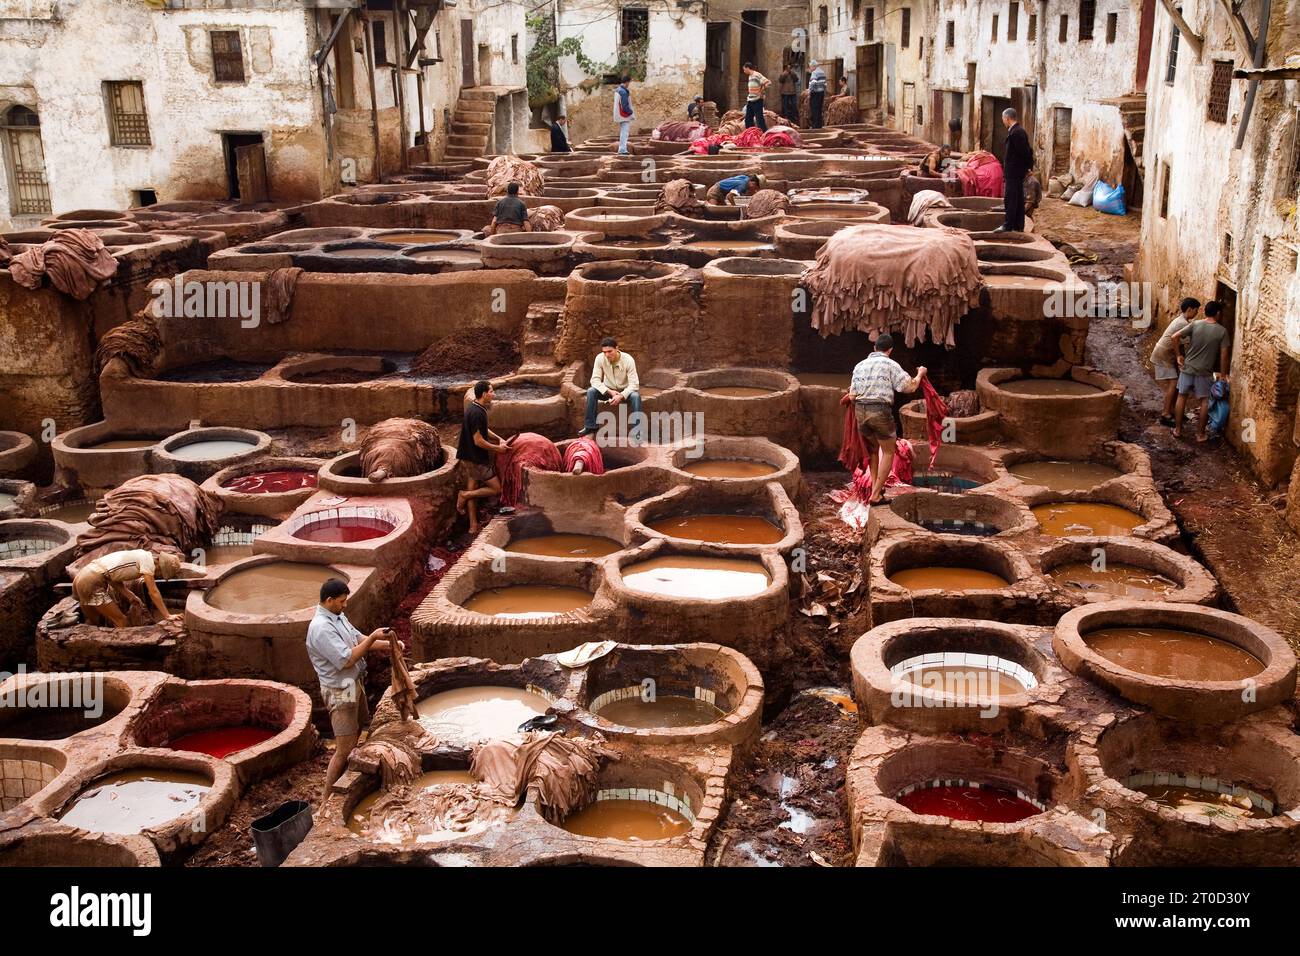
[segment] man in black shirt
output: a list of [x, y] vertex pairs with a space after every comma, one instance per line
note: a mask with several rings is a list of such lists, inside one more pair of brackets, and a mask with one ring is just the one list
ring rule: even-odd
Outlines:
[[494, 392], [490, 382], [484, 380], [476, 383], [473, 389], [474, 399], [466, 404], [457, 450], [457, 458], [463, 465], [467, 480], [467, 490], [458, 492], [456, 508], [459, 513], [468, 510], [470, 534], [476, 534], [480, 528], [477, 510], [477, 499], [498, 496], [501, 490], [500, 481], [497, 475], [493, 456], [506, 448], [502, 439], [488, 428], [488, 411], [494, 399]]
[[688, 105], [687, 109], [688, 121], [703, 121], [703, 117], [702, 112], [704, 100], [703, 95], [697, 94]]
[[527, 230], [528, 211], [526, 205], [518, 196], [520, 186], [518, 182], [512, 180], [507, 186], [507, 195], [501, 198], [496, 205], [492, 220], [486, 231], [490, 235], [522, 232]]
[[566, 133], [567, 119], [565, 115], [560, 115], [553, 121], [547, 123], [550, 131], [552, 153], [567, 153], [571, 152]]
[[1005, 217], [1004, 224], [995, 231], [1006, 231], [1023, 232], [1025, 222], [1025, 195], [1024, 182], [1027, 174], [1034, 166], [1034, 157], [1026, 131], [1019, 123], [1017, 111], [1008, 107], [1002, 114], [1002, 120], [1008, 131], [1003, 162], [1004, 182], [1004, 201]]

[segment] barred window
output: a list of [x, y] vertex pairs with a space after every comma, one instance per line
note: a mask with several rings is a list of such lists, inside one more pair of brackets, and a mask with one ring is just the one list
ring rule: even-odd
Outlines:
[[865, 15], [865, 35], [867, 40], [874, 40], [875, 33], [874, 29], [875, 19], [875, 7], [867, 7]]
[[955, 45], [955, 22], [949, 19], [946, 24], [946, 47], [952, 49]]
[[1068, 14], [1061, 14], [1059, 20], [1059, 31], [1058, 42], [1063, 43], [1068, 42]]
[[1009, 5], [1007, 32], [1007, 38], [1008, 42], [1013, 42], [1017, 40], [1018, 32], [1018, 24], [1019, 4], [1016, 0], [1012, 0]]
[[911, 7], [902, 9], [901, 32], [900, 46], [907, 49], [910, 45], [911, 31]]
[[1207, 117], [1211, 122], [1227, 123], [1232, 74], [1234, 65], [1232, 61], [1216, 60], [1213, 65], [1207, 112]]
[[1079, 41], [1091, 41], [1094, 37], [1094, 28], [1096, 8], [1096, 0], [1081, 0], [1079, 8]]
[[990, 36], [990, 43], [996, 43], [997, 39], [999, 22], [999, 14], [993, 14], [992, 18]]
[[213, 61], [214, 77], [217, 82], [228, 82], [239, 83], [246, 82], [239, 31], [209, 31]]
[[111, 145], [129, 147], [150, 146], [151, 142], [143, 94], [142, 81], [106, 81], [104, 87], [108, 114]]
[[1037, 14], [1030, 14], [1028, 18], [1027, 39], [1029, 43], [1034, 43], [1037, 39]]
[[1110, 13], [1107, 17], [1106, 40], [1107, 44], [1112, 44], [1116, 41], [1117, 35], [1117, 29], [1118, 13]]

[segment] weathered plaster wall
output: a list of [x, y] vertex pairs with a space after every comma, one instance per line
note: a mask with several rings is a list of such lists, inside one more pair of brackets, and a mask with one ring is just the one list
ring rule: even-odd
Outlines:
[[[814, 57], [825, 62], [841, 58], [851, 93], [857, 93], [865, 79], [857, 75], [857, 48], [874, 42], [881, 45], [881, 91], [879, 112], [868, 108], [867, 120], [882, 122], [910, 135], [924, 136], [929, 119], [929, 74], [933, 57], [935, 4], [930, 0], [892, 0], [861, 0], [858, 17], [853, 17], [853, 0], [827, 0], [828, 28], [824, 33], [820, 30], [818, 8], [822, 5], [814, 1], [810, 6], [809, 27]], [[914, 109], [904, 117], [904, 84], [911, 83], [915, 92]], [[907, 47], [903, 46], [903, 9], [911, 11]], [[871, 29], [866, 25], [869, 17], [872, 21]]]

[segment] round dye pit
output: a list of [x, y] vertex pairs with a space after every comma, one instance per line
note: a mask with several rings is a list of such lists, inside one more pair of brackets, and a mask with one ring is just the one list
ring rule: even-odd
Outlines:
[[751, 478], [762, 477], [776, 473], [779, 468], [767, 462], [742, 459], [703, 459], [685, 463], [681, 466], [682, 470], [699, 477], [716, 478]]
[[66, 542], [66, 538], [56, 537], [54, 532], [43, 530], [54, 526], [46, 525], [32, 528], [0, 529], [0, 560], [13, 560], [36, 556], [59, 547]]
[[214, 439], [194, 442], [167, 449], [168, 454], [175, 458], [186, 461], [210, 461], [248, 453], [256, 449], [256, 443], [235, 439]]
[[195, 364], [165, 371], [156, 376], [159, 380], [171, 382], [206, 383], [227, 383], [257, 380], [274, 366], [270, 363], [253, 363], [223, 359], [210, 362]]
[[[376, 814], [376, 806], [384, 795], [384, 791], [378, 790], [364, 796], [349, 815], [347, 826], [354, 833], [370, 841], [392, 845], [408, 843], [423, 843], [462, 835], [484, 828], [488, 821], [475, 821], [477, 825], [468, 829], [447, 827], [445, 819], [435, 814], [425, 815], [410, 812], [408, 807], [381, 808]], [[472, 785], [477, 782], [467, 770], [437, 770], [423, 773], [408, 786], [413, 793], [434, 791], [440, 788], [462, 785]]]
[[889, 670], [895, 682], [904, 681], [930, 692], [947, 694], [959, 700], [999, 698], [1019, 694], [1037, 686], [1038, 682], [1032, 673], [1016, 662], [992, 655], [974, 654], [952, 651], [916, 655], [894, 664]]
[[98, 504], [96, 500], [75, 500], [50, 507], [41, 510], [41, 517], [65, 522], [71, 524], [85, 522], [94, 512]]
[[326, 579], [339, 576], [338, 572], [327, 566], [296, 562], [277, 561], [237, 570], [225, 577], [205, 595], [207, 603], [217, 609], [241, 614], [260, 615], [288, 613], [312, 607], [318, 603], [320, 587]]
[[1109, 595], [1112, 599], [1159, 600], [1169, 592], [1179, 588], [1179, 584], [1171, 579], [1144, 568], [1124, 564], [1106, 563], [1104, 567], [1098, 568], [1090, 561], [1063, 562], [1048, 571], [1048, 576], [1063, 586], [1088, 593]]
[[173, 739], [167, 746], [174, 750], [202, 753], [220, 759], [234, 755], [273, 738], [279, 731], [253, 726], [228, 726], [193, 732]]
[[558, 386], [554, 386], [529, 383], [513, 383], [494, 389], [496, 399], [504, 401], [531, 401], [551, 398], [559, 394]]
[[1020, 395], [1066, 397], [1093, 395], [1100, 393], [1103, 389], [1072, 379], [1026, 378], [998, 382], [997, 387], [1005, 391]]
[[575, 533], [551, 533], [512, 540], [505, 548], [508, 552], [557, 557], [590, 558], [603, 557], [622, 549], [622, 545], [612, 539], [600, 536]]
[[149, 448], [161, 441], [161, 438], [143, 437], [145, 438], [122, 438], [112, 439], [86, 446], [90, 450], [135, 450]]
[[499, 618], [512, 619], [529, 619], [556, 616], [586, 607], [592, 602], [593, 594], [579, 588], [554, 585], [515, 585], [479, 590], [462, 605], [467, 610]]
[[1104, 482], [1122, 476], [1123, 472], [1111, 466], [1096, 462], [1080, 461], [1035, 460], [1022, 462], [1008, 466], [1009, 473], [1026, 484], [1042, 486], [1056, 492], [1067, 492], [1088, 490]]
[[354, 543], [383, 537], [391, 533], [395, 526], [390, 522], [382, 519], [359, 516], [341, 516], [309, 515], [304, 517], [304, 524], [292, 532], [293, 537], [316, 543]]
[[296, 469], [284, 469], [251, 473], [223, 482], [222, 487], [231, 491], [246, 494], [277, 494], [317, 487], [317, 474], [311, 471]]
[[60, 818], [64, 824], [94, 832], [124, 834], [137, 834], [166, 823], [196, 808], [211, 788], [211, 780], [198, 773], [158, 768], [140, 768], [111, 773], [96, 780], [78, 796]]
[[751, 386], [723, 385], [699, 389], [708, 395], [733, 398], [753, 398], [764, 397], [775, 394], [774, 390], [766, 388]]
[[1213, 789], [1203, 785], [1202, 780], [1210, 784], [1210, 777], [1164, 773], [1145, 773], [1132, 775], [1123, 784], [1129, 789], [1141, 793], [1159, 805], [1190, 816], [1211, 820], [1224, 820], [1267, 819], [1275, 816], [1278, 810], [1276, 797], [1271, 792], [1254, 790], [1250, 787], [1213, 781]]
[[596, 710], [597, 716], [617, 725], [639, 729], [701, 726], [716, 722], [726, 716], [724, 712], [713, 704], [698, 698], [673, 695], [658, 695], [649, 701], [639, 696], [612, 700]]
[[676, 809], [646, 800], [601, 798], [607, 791], [603, 791], [594, 802], [565, 818], [560, 825], [567, 831], [578, 835], [597, 838], [639, 842], [667, 839], [687, 833], [692, 829], [692, 821]]
[[950, 590], [981, 590], [1006, 588], [1010, 583], [997, 574], [977, 568], [932, 566], [901, 569], [887, 576], [892, 583], [911, 591], [931, 589]]
[[534, 717], [545, 714], [552, 704], [548, 699], [535, 691], [509, 686], [474, 686], [453, 689], [434, 694], [416, 703], [420, 723], [441, 742], [464, 744], [497, 739], [517, 733], [520, 725]]
[[1188, 630], [1145, 627], [1108, 627], [1088, 632], [1082, 636], [1087, 646], [1116, 665], [1143, 675], [1185, 681], [1242, 681], [1254, 677], [1266, 668], [1264, 663], [1245, 650], [1231, 643]]
[[1056, 502], [1034, 506], [1031, 510], [1038, 522], [1042, 533], [1054, 536], [1121, 536], [1130, 534], [1134, 529], [1147, 521], [1142, 516], [1119, 506], [1106, 503], [1086, 502]]
[[700, 239], [684, 242], [682, 248], [717, 254], [727, 253], [739, 251], [752, 251], [769, 248], [771, 244], [761, 240], [729, 240]]
[[660, 519], [649, 523], [648, 527], [662, 534], [679, 539], [726, 544], [775, 544], [784, 537], [784, 531], [777, 525], [762, 516], [737, 514], [696, 514]]
[[935, 780], [903, 790], [895, 799], [914, 813], [945, 817], [956, 820], [996, 823], [1014, 823], [1043, 812], [1044, 808], [1016, 790], [976, 782], [947, 780]]
[[791, 372], [802, 385], [811, 386], [829, 387], [847, 391], [851, 383], [852, 372], [839, 373], [831, 372], [809, 372], [796, 370]]
[[944, 471], [932, 471], [919, 470], [914, 473], [912, 483], [914, 487], [934, 490], [950, 494], [959, 494], [979, 487], [986, 482], [978, 478], [962, 474]]
[[771, 584], [771, 578], [761, 563], [752, 560], [683, 555], [675, 555], [638, 562], [622, 569], [623, 582], [628, 588], [642, 593], [668, 597], [720, 600], [751, 596], [761, 593]]
[[457, 232], [433, 230], [435, 231], [419, 231], [388, 233], [371, 236], [375, 240], [386, 243], [399, 244], [427, 244], [449, 242], [459, 239], [462, 235]]

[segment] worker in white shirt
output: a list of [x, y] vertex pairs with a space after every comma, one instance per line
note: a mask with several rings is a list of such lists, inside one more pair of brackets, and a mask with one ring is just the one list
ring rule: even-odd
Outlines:
[[165, 552], [154, 553], [145, 549], [131, 549], [104, 554], [87, 563], [73, 578], [73, 592], [80, 606], [84, 620], [89, 624], [119, 628], [128, 626], [128, 615], [134, 607], [143, 603], [132, 589], [137, 586], [144, 591], [153, 607], [156, 622], [183, 617], [167, 608], [156, 584], [156, 576], [168, 579], [178, 577], [182, 561], [176, 555]]
[[600, 402], [605, 401], [616, 408], [625, 403], [628, 409], [629, 420], [634, 431], [638, 430], [643, 418], [639, 379], [634, 359], [631, 355], [620, 350], [614, 337], [606, 337], [601, 342], [601, 352], [594, 360], [592, 374], [586, 396], [586, 409], [584, 426], [579, 433], [581, 437], [597, 431], [597, 409]]

